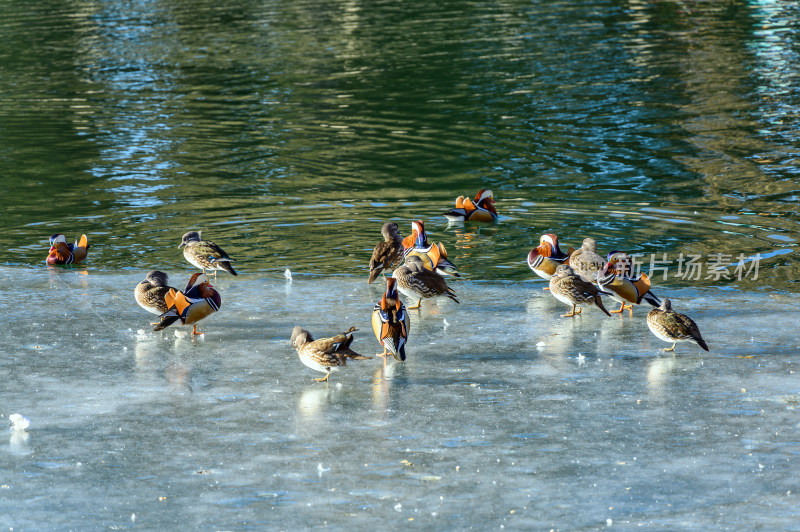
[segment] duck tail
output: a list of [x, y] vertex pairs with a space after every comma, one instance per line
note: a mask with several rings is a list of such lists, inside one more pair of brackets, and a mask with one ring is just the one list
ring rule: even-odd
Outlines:
[[597, 307], [604, 312], [607, 316], [611, 317], [611, 315], [607, 309], [604, 306], [601, 298], [599, 294], [594, 298], [594, 302]]
[[370, 271], [367, 282], [369, 283], [367, 284], [372, 284], [379, 274], [379, 271], [373, 270], [374, 271]]
[[709, 351], [709, 347], [703, 339], [703, 338], [698, 335], [698, 336], [694, 339], [699, 346], [706, 351]]
[[403, 344], [398, 348], [397, 353], [393, 353], [394, 358], [397, 360], [402, 362], [406, 360], [405, 344], [403, 341]]
[[361, 355], [351, 351], [350, 352], [340, 353], [340, 354], [344, 355], [347, 359], [358, 360], [364, 360], [371, 359], [372, 357]]
[[646, 292], [642, 299], [652, 306], [658, 308], [661, 304], [661, 300], [656, 295], [651, 292]]
[[173, 324], [179, 319], [179, 315], [175, 309], [171, 309], [165, 313], [160, 316], [160, 321], [153, 331], [160, 331]]
[[384, 269], [384, 265], [377, 261], [374, 260], [375, 264], [371, 263], [370, 266], [370, 270], [368, 280], [368, 285], [375, 281], [380, 274]]
[[229, 260], [218, 260], [217, 262], [222, 269], [235, 276], [239, 275], [238, 274], [233, 268], [230, 263]]

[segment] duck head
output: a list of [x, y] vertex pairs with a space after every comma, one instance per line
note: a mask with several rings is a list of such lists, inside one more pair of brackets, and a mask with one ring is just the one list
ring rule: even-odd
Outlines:
[[308, 342], [312, 341], [310, 333], [306, 330], [299, 326], [295, 326], [292, 331], [291, 338], [291, 344], [293, 348], [298, 349], [302, 348]]
[[582, 243], [582, 250], [587, 251], [594, 252], [596, 253], [597, 248], [596, 241], [592, 238], [585, 238]]
[[415, 255], [408, 255], [405, 260], [405, 265], [410, 271], [419, 273], [425, 270], [424, 264], [422, 260], [419, 256]]
[[553, 234], [543, 234], [540, 238], [540, 254], [548, 257], [559, 258], [564, 258], [565, 254], [560, 249], [557, 235]]
[[427, 237], [424, 228], [424, 223], [420, 220], [413, 222], [411, 223], [412, 231], [410, 235], [403, 240], [403, 245], [406, 250], [409, 250], [415, 248], [428, 248]]
[[155, 270], [148, 272], [144, 280], [154, 286], [167, 286], [168, 281], [168, 277], [166, 273]]
[[382, 234], [385, 240], [389, 240], [398, 235], [399, 227], [397, 223], [392, 222], [388, 222], [383, 225], [382, 230]]
[[566, 255], [559, 249], [558, 237], [554, 234], [543, 234], [540, 238], [539, 244], [540, 245], [530, 251], [527, 259], [529, 267], [533, 268], [533, 264], [539, 256], [548, 257], [555, 259], [565, 259]]
[[[206, 274], [202, 273], [194, 273], [191, 277], [184, 291], [184, 293], [189, 291], [195, 288], [203, 288], [207, 287], [210, 288], [214, 288], [209, 282], [209, 278]], [[202, 286], [205, 285], [205, 287]]]
[[497, 212], [494, 206], [495, 202], [492, 191], [488, 189], [483, 189], [478, 192], [475, 197], [474, 202], [477, 206], [494, 213], [496, 216]]
[[197, 231], [190, 231], [183, 234], [182, 241], [178, 248], [180, 248], [192, 242], [199, 242], [201, 239], [201, 232]]
[[395, 301], [399, 301], [398, 296], [395, 278], [387, 278], [387, 287], [380, 304], [382, 309], [388, 308], [387, 299], [391, 299]]
[[424, 229], [424, 224], [421, 220], [415, 221], [417, 222], [412, 222], [412, 234], [416, 234], [415, 241], [415, 247], [419, 247], [424, 248], [428, 247], [427, 235]]
[[565, 264], [562, 264], [557, 267], [555, 271], [554, 276], [562, 277], [566, 277], [575, 275], [573, 269], [569, 266]]
[[609, 272], [613, 271], [618, 274], [629, 277], [632, 272], [633, 265], [630, 256], [624, 252], [619, 251], [614, 251], [608, 253], [607, 258], [608, 263], [605, 269], [608, 269]]

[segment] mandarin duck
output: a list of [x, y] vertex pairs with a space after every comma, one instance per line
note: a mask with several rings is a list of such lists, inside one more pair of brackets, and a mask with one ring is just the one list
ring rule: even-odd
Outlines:
[[427, 238], [427, 234], [424, 229], [424, 223], [420, 220], [412, 222], [412, 233], [402, 241], [405, 256], [415, 255], [420, 258], [425, 269], [435, 271], [441, 275], [451, 275], [456, 277], [460, 277], [456, 267], [452, 262], [448, 260], [446, 249], [442, 243], [430, 244]]
[[678, 341], [692, 341], [696, 343], [705, 351], [709, 351], [708, 346], [702, 337], [698, 327], [694, 321], [686, 315], [678, 313], [672, 310], [671, 301], [665, 298], [659, 307], [654, 309], [650, 310], [647, 316], [647, 324], [652, 333], [658, 338], [666, 342], [671, 342], [674, 344], [669, 348], [665, 348], [661, 351], [674, 351]]
[[369, 273], [368, 284], [371, 284], [384, 269], [392, 269], [400, 264], [403, 258], [403, 240], [398, 231], [398, 224], [390, 222], [383, 225], [382, 234], [385, 240], [377, 244], [374, 249], [372, 255], [369, 265]]
[[204, 275], [207, 270], [213, 270], [215, 277], [217, 270], [224, 270], [235, 276], [238, 275], [229, 262], [236, 262], [226, 252], [213, 242], [201, 239], [201, 232], [191, 231], [184, 234], [179, 248], [184, 247], [183, 252], [184, 256], [189, 263], [203, 270]]
[[86, 235], [81, 235], [80, 239], [73, 244], [67, 244], [66, 237], [62, 234], [54, 234], [49, 239], [51, 247], [45, 262], [50, 265], [78, 264], [86, 259], [90, 247]]
[[145, 279], [136, 285], [134, 292], [136, 301], [142, 308], [153, 314], [159, 315], [167, 312], [169, 308], [166, 303], [165, 297], [168, 292], [175, 289], [168, 285], [168, 277], [166, 273], [156, 270], [152, 270], [146, 275]]
[[614, 266], [614, 271], [619, 275], [630, 278], [634, 278], [634, 265], [631, 257], [625, 252], [615, 250], [608, 253], [606, 261]]
[[540, 237], [539, 245], [530, 251], [527, 258], [527, 262], [530, 269], [535, 273], [544, 279], [549, 280], [555, 272], [558, 265], [565, 263], [574, 249], [570, 247], [566, 254], [559, 248], [558, 237], [554, 234], [545, 234]]
[[492, 191], [487, 189], [479, 191], [473, 200], [468, 197], [459, 196], [456, 200], [455, 208], [443, 214], [450, 221], [459, 221], [463, 222], [467, 221], [490, 222], [496, 221], [498, 217], [497, 211], [494, 206], [495, 202]]
[[620, 309], [609, 311], [613, 313], [621, 313], [627, 308], [633, 313], [633, 304], [639, 305], [643, 300], [655, 308], [661, 304], [660, 298], [650, 291], [651, 284], [648, 276], [642, 272], [639, 276], [634, 277], [630, 259], [624, 252], [613, 252], [608, 255], [609, 261], [603, 269], [598, 273], [596, 283], [600, 289], [610, 292], [610, 297], [621, 304]]
[[595, 282], [598, 272], [605, 266], [606, 262], [596, 251], [596, 241], [591, 238], [585, 238], [580, 249], [577, 250], [570, 254], [567, 264], [573, 269], [575, 273], [584, 279], [591, 282]]
[[581, 313], [581, 308], [576, 313], [576, 306], [585, 303], [591, 305], [595, 305], [607, 315], [611, 316], [602, 303], [601, 294], [610, 295], [610, 293], [599, 289], [593, 284], [578, 276], [570, 266], [563, 264], [557, 267], [555, 273], [550, 279], [550, 291], [553, 296], [560, 301], [572, 307], [571, 312], [561, 315], [564, 317], [571, 317]]
[[208, 276], [204, 273], [194, 273], [183, 292], [170, 289], [164, 296], [168, 310], [160, 315], [160, 321], [154, 330], [160, 331], [178, 321], [185, 325], [193, 325], [192, 335], [201, 335], [196, 330], [197, 322], [215, 313], [221, 306], [221, 298], [219, 293], [210, 285]]
[[381, 300], [375, 305], [372, 316], [372, 325], [374, 334], [383, 348], [383, 353], [377, 355], [385, 358], [390, 352], [399, 362], [406, 359], [405, 347], [409, 330], [409, 320], [405, 306], [399, 298], [395, 278], [388, 278], [386, 290]]
[[314, 340], [308, 331], [299, 326], [294, 326], [291, 337], [291, 345], [295, 348], [302, 363], [308, 367], [320, 372], [326, 373], [326, 377], [313, 379], [322, 383], [328, 380], [332, 371], [336, 371], [341, 367], [346, 366], [347, 359], [359, 360], [370, 359], [371, 357], [363, 356], [353, 351], [349, 347], [353, 340], [353, 332], [357, 330], [354, 326], [348, 330], [333, 337]]
[[394, 270], [392, 277], [397, 280], [397, 289], [409, 298], [418, 299], [417, 305], [406, 307], [411, 310], [420, 308], [422, 299], [440, 296], [445, 296], [458, 303], [455, 293], [447, 284], [444, 278], [435, 271], [428, 270], [424, 266], [421, 258], [416, 255], [408, 255], [404, 264]]

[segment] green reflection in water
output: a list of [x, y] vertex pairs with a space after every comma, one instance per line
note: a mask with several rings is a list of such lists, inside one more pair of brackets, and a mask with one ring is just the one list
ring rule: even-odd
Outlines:
[[[404, 233], [418, 217], [471, 279], [524, 280], [532, 277], [523, 260], [542, 232], [556, 231], [566, 243], [577, 247], [584, 236], [596, 237], [603, 251], [623, 249], [638, 253], [752, 254], [781, 252], [763, 262], [760, 283], [788, 289], [796, 277], [797, 129], [797, 53], [789, 38], [800, 18], [798, 8], [781, 4], [709, 3], [688, 7], [680, 3], [621, 2], [377, 3], [246, 2], [226, 5], [204, 2], [43, 2], [34, 7], [6, 2], [0, 29], [0, 134], [2, 229], [8, 264], [42, 266], [50, 233], [88, 234], [93, 244], [91, 268], [189, 269], [177, 248], [184, 230], [201, 229], [237, 258], [243, 272], [276, 272], [288, 267], [298, 272], [362, 275], [383, 220], [399, 220]], [[502, 217], [496, 226], [448, 226], [441, 215], [459, 194], [473, 195], [481, 188], [493, 188]]]

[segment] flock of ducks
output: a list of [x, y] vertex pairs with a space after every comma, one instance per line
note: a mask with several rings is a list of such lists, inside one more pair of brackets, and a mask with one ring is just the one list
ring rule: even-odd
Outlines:
[[[686, 315], [673, 311], [669, 299], [661, 299], [650, 291], [650, 280], [646, 274], [634, 275], [630, 256], [623, 252], [611, 251], [605, 259], [597, 253], [595, 239], [585, 238], [579, 250], [569, 249], [566, 254], [560, 249], [557, 236], [551, 233], [540, 236], [540, 245], [529, 252], [527, 260], [529, 267], [542, 278], [550, 280], [547, 288], [556, 299], [570, 306], [571, 311], [561, 316], [570, 318], [582, 312], [576, 307], [581, 304], [594, 305], [610, 317], [612, 313], [621, 313], [628, 308], [633, 315], [633, 306], [646, 302], [654, 308], [647, 313], [647, 326], [656, 337], [674, 345], [662, 351], [673, 351], [678, 341], [693, 341], [705, 350], [709, 350], [695, 322]], [[620, 303], [620, 309], [608, 311], [603, 304], [601, 295], [605, 295]]]
[[[546, 289], [558, 300], [572, 308], [564, 317], [573, 317], [581, 313], [580, 305], [595, 306], [608, 315], [619, 313], [645, 302], [654, 307], [647, 315], [647, 325], [656, 337], [673, 345], [663, 351], [673, 351], [678, 341], [692, 341], [708, 352], [708, 348], [693, 319], [672, 310], [670, 299], [660, 299], [650, 291], [650, 281], [646, 274], [634, 276], [629, 255], [615, 250], [604, 258], [597, 253], [595, 240], [585, 238], [580, 249], [562, 252], [555, 234], [543, 234], [537, 247], [528, 252], [527, 262], [532, 271], [550, 282]], [[424, 299], [444, 296], [458, 303], [455, 291], [447, 284], [446, 277], [460, 277], [457, 267], [449, 260], [443, 243], [429, 243], [422, 220], [411, 223], [411, 234], [403, 239], [395, 222], [384, 223], [382, 230], [384, 240], [375, 246], [369, 265], [368, 284], [383, 274], [387, 284], [383, 295], [372, 310], [372, 329], [384, 352], [376, 354], [385, 361], [389, 355], [401, 362], [406, 359], [406, 344], [409, 337], [408, 310], [419, 309]], [[134, 289], [135, 299], [142, 308], [158, 316], [154, 330], [159, 331], [176, 323], [193, 326], [192, 334], [198, 336], [197, 323], [221, 309], [221, 297], [211, 284], [207, 271], [217, 274], [220, 270], [236, 276], [231, 257], [214, 242], [201, 239], [201, 232], [191, 231], [183, 235], [180, 246], [187, 261], [203, 271], [193, 274], [182, 292], [168, 285], [168, 275], [158, 270], [151, 271]], [[327, 381], [333, 371], [345, 366], [348, 360], [370, 359], [351, 350], [355, 327], [331, 337], [314, 340], [309, 331], [297, 325], [292, 331], [291, 342], [305, 366], [326, 374], [315, 381]], [[457, 197], [455, 208], [444, 214], [450, 221], [473, 222], [495, 222], [498, 216], [492, 190], [480, 190], [475, 198]], [[51, 247], [46, 261], [48, 265], [77, 264], [86, 259], [90, 246], [85, 234], [71, 246], [63, 234], [50, 236]], [[607, 311], [600, 296], [608, 296], [622, 305], [618, 310]], [[400, 300], [399, 293], [417, 304], [408, 307]]]

